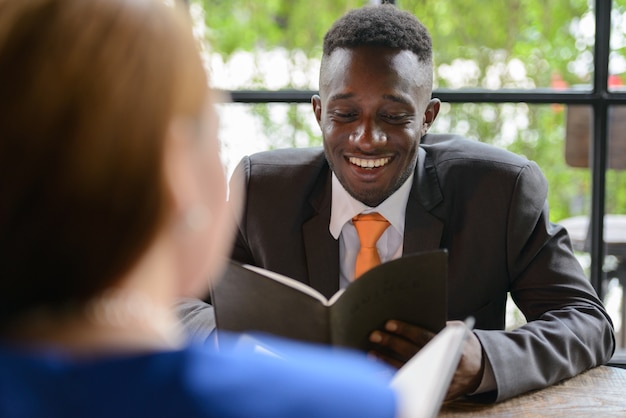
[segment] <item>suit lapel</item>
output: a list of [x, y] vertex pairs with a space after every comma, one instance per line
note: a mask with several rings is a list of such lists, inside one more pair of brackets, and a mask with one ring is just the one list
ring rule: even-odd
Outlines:
[[436, 249], [440, 246], [443, 228], [443, 222], [429, 212], [443, 200], [434, 165], [423, 148], [420, 146], [414, 181], [408, 200], [405, 216], [405, 224], [403, 254], [406, 255], [418, 252]]
[[339, 248], [338, 241], [333, 238], [329, 230], [331, 202], [331, 179], [330, 170], [327, 170], [316, 190], [311, 194], [310, 203], [315, 210], [315, 214], [303, 224], [303, 237], [307, 262], [307, 266], [310, 285], [328, 298], [335, 294], [339, 289]]

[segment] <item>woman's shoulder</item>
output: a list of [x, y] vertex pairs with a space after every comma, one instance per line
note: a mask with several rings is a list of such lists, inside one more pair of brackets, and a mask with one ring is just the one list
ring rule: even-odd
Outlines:
[[395, 398], [385, 379], [375, 373], [378, 368], [368, 366], [363, 359], [356, 359], [351, 355], [334, 355], [328, 350], [273, 341], [271, 346], [287, 357], [245, 349], [217, 351], [209, 347], [192, 344], [179, 350], [132, 355], [109, 356], [95, 360], [77, 360], [56, 352], [25, 353], [0, 349], [0, 383], [3, 395], [0, 401], [0, 416], [66, 416], [79, 414], [92, 417], [118, 416], [201, 417], [217, 416], [230, 417], [313, 417], [354, 416], [391, 417], [395, 412]]

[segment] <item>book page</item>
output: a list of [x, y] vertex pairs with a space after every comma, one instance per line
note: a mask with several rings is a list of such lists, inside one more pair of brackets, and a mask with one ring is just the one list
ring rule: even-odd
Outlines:
[[[293, 288], [318, 300], [326, 306], [329, 306], [332, 302], [327, 299], [319, 292], [313, 288], [296, 280], [273, 271], [272, 271], [248, 264], [243, 264], [242, 266], [274, 280], [285, 285]], [[334, 295], [332, 299], [336, 299]]]
[[463, 343], [470, 329], [467, 325], [460, 323], [454, 323], [448, 325], [441, 331], [398, 371], [392, 380], [391, 385], [397, 392], [399, 404], [399, 418], [431, 418], [436, 416], [440, 409], [461, 356]]
[[334, 294], [328, 301], [327, 306], [333, 305], [341, 296], [344, 293], [345, 289], [346, 288], [342, 289], [341, 289]]

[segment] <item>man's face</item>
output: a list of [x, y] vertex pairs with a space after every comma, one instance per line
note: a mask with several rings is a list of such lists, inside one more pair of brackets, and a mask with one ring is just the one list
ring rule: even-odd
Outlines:
[[325, 154], [331, 168], [343, 186], [353, 197], [371, 207], [378, 205], [392, 194], [401, 186], [414, 170], [419, 142], [434, 120], [440, 108], [437, 100], [430, 101], [432, 86], [431, 66], [419, 61], [413, 52], [380, 47], [364, 46], [351, 49], [337, 49], [323, 62], [320, 80], [320, 96], [314, 96], [312, 100], [313, 108], [323, 135]]

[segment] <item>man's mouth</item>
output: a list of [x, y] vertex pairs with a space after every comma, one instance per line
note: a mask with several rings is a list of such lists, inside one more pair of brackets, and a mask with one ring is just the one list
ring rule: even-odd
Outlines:
[[390, 157], [374, 159], [365, 159], [353, 157], [350, 157], [349, 160], [350, 163], [362, 168], [370, 169], [385, 166], [391, 159]]

